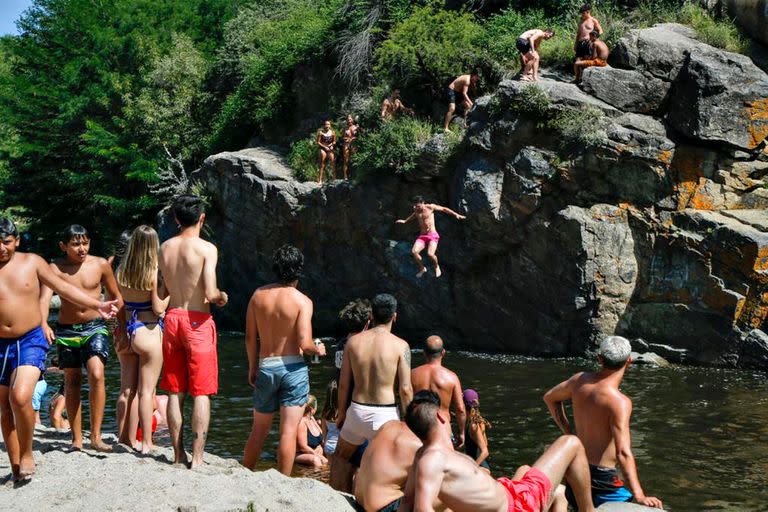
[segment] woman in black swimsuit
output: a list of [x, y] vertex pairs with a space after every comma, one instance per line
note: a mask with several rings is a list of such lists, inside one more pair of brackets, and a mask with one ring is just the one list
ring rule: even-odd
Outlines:
[[309, 395], [307, 403], [305, 407], [304, 415], [300, 421], [297, 431], [297, 453], [295, 461], [298, 464], [317, 467], [321, 467], [327, 464], [328, 462], [323, 453], [323, 439], [322, 428], [314, 416], [317, 409], [317, 400], [313, 395]]
[[319, 182], [322, 186], [326, 159], [331, 160], [333, 176], [334, 180], [336, 176], [336, 170], [335, 155], [334, 151], [336, 142], [336, 135], [329, 120], [326, 120], [322, 129], [318, 132], [316, 140], [319, 147], [320, 166], [319, 171]]
[[356, 152], [356, 148], [353, 146], [358, 136], [359, 126], [355, 121], [353, 115], [348, 115], [346, 120], [347, 126], [343, 134], [343, 172], [345, 180], [349, 179], [349, 161], [352, 153]]

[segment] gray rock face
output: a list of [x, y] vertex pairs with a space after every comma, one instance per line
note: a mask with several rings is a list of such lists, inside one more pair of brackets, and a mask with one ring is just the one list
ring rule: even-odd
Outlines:
[[660, 111], [665, 104], [671, 84], [663, 80], [651, 76], [647, 76], [637, 71], [606, 67], [592, 67], [585, 70], [583, 76], [582, 87], [584, 91], [623, 111], [645, 114], [654, 114]]
[[[335, 181], [324, 187], [295, 181], [280, 154], [263, 147], [210, 156], [195, 176], [212, 196], [209, 223], [220, 252], [221, 286], [230, 292], [230, 306], [222, 311], [224, 323], [241, 329], [246, 303], [254, 288], [271, 281], [271, 256], [276, 247], [291, 242], [304, 251], [307, 264], [300, 286], [315, 302], [314, 328], [321, 333], [335, 330], [338, 310], [351, 299], [390, 291], [400, 302], [397, 330], [412, 341], [437, 333], [450, 343], [477, 349], [546, 355], [589, 354], [605, 335], [617, 334], [644, 341], [639, 350], [675, 362], [766, 367], [764, 325], [768, 312], [768, 188], [768, 154], [742, 137], [745, 130], [760, 139], [762, 126], [742, 120], [724, 121], [727, 109], [746, 108], [766, 81], [744, 61], [696, 42], [685, 27], [666, 25], [629, 33], [613, 58], [626, 69], [588, 69], [584, 89], [550, 78], [538, 83], [551, 109], [538, 116], [525, 113], [530, 84], [504, 80], [495, 95], [479, 98], [455, 158], [448, 158], [449, 141], [438, 133], [422, 148], [418, 171], [406, 178], [382, 171], [357, 184]], [[410, 250], [419, 229], [393, 223], [411, 213], [410, 197], [417, 194], [468, 216], [465, 222], [437, 213], [437, 227], [442, 237], [438, 253], [444, 277], [435, 280], [433, 272], [417, 280]], [[562, 144], [563, 131], [545, 118], [586, 111], [592, 112], [583, 128], [599, 134], [577, 147]], [[722, 83], [719, 74], [738, 70], [748, 83]], [[647, 93], [669, 89], [670, 102]], [[764, 119], [756, 109], [753, 120]]]

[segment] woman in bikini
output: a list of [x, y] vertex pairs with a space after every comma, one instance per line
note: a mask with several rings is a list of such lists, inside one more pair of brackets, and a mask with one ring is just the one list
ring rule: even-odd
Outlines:
[[323, 184], [324, 171], [326, 162], [326, 160], [330, 160], [332, 167], [332, 179], [335, 179], [336, 175], [336, 170], [335, 155], [334, 151], [336, 142], [336, 135], [329, 120], [326, 120], [322, 129], [318, 132], [316, 140], [319, 147], [320, 166], [319, 171], [319, 184]]
[[359, 130], [359, 126], [352, 115], [348, 115], [346, 120], [347, 126], [343, 134], [343, 172], [345, 180], [349, 179], [349, 163], [351, 156], [351, 154], [357, 152], [354, 144], [357, 139]]
[[328, 460], [323, 453], [323, 432], [321, 427], [314, 416], [317, 409], [317, 400], [313, 395], [309, 395], [303, 416], [299, 424], [297, 431], [297, 453], [295, 461], [298, 464], [317, 467], [321, 467], [327, 464]]
[[[167, 307], [169, 298], [161, 299], [159, 293], [158, 270], [159, 238], [154, 229], [143, 224], [133, 231], [125, 256], [120, 263], [116, 273], [116, 279], [121, 292], [125, 294], [124, 306], [125, 333], [132, 352], [137, 355], [139, 360], [137, 381], [138, 399], [138, 414], [144, 437], [141, 443], [141, 452], [145, 454], [153, 450], [152, 436], [145, 433], [152, 432], [155, 390], [162, 364], [162, 321], [160, 317]], [[135, 437], [136, 427], [128, 425], [131, 437]]]

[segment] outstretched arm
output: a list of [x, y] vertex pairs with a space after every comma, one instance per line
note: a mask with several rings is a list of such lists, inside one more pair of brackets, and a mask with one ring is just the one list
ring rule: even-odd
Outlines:
[[613, 405], [611, 413], [611, 430], [614, 441], [619, 466], [630, 490], [639, 504], [662, 509], [662, 502], [658, 498], [647, 496], [646, 497], [640, 484], [635, 461], [631, 446], [631, 438], [629, 424], [632, 408], [631, 401], [626, 398]]
[[405, 219], [396, 220], [396, 224], [405, 224], [409, 222], [414, 218], [415, 218], [415, 212]]
[[48, 265], [42, 258], [36, 257], [36, 267], [38, 278], [42, 284], [50, 288], [64, 299], [82, 307], [98, 311], [103, 318], [108, 319], [114, 317], [118, 310], [116, 300], [106, 302], [102, 302], [88, 295], [83, 291], [54, 274]]
[[202, 275], [204, 288], [207, 301], [223, 308], [228, 302], [228, 297], [226, 293], [217, 288], [216, 269], [218, 257], [218, 252], [215, 246], [212, 245], [206, 249], [206, 253], [204, 257], [203, 271]]
[[454, 217], [459, 220], [465, 220], [467, 216], [461, 215], [449, 208], [434, 204], [435, 205], [430, 205], [434, 210], [446, 214], [450, 215]]
[[411, 353], [410, 346], [404, 342], [404, 348], [398, 363], [398, 371], [399, 393], [403, 418], [405, 416], [405, 412], [413, 397], [413, 391], [411, 381]]
[[112, 268], [107, 259], [103, 259], [101, 264], [102, 270], [102, 284], [106, 291], [107, 297], [117, 300], [117, 306], [119, 310], [123, 307], [123, 300], [118, 287], [116, 281]]
[[564, 402], [572, 399], [572, 389], [571, 382], [576, 376], [570, 379], [560, 383], [551, 389], [544, 395], [544, 399], [550, 414], [560, 430], [565, 434], [572, 434], [572, 430], [565, 409]]

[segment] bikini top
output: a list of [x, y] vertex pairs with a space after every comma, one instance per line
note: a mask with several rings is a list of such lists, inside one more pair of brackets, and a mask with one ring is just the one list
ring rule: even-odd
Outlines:
[[321, 133], [321, 139], [323, 143], [328, 144], [332, 143], [334, 137], [333, 133], [329, 134]]
[[124, 301], [124, 306], [127, 311], [141, 312], [146, 311], [152, 311], [152, 301], [138, 302], [134, 302]]
[[312, 434], [312, 433], [307, 425], [307, 443], [309, 447], [314, 449], [322, 444], [323, 437], [322, 434], [316, 435]]

